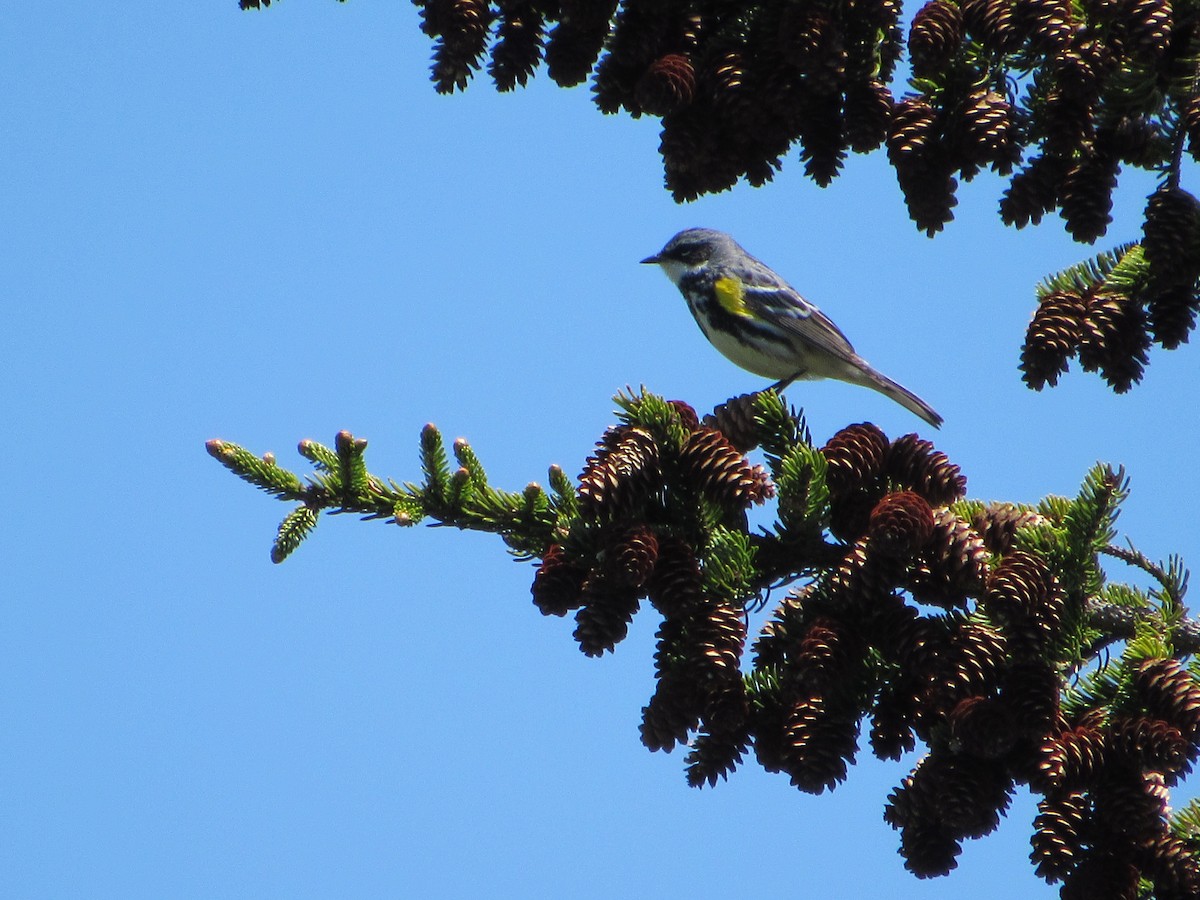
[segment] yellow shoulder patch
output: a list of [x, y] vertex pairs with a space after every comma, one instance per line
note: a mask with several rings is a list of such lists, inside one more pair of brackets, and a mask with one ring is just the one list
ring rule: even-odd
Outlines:
[[731, 314], [749, 318], [752, 315], [746, 307], [744, 296], [744, 288], [740, 280], [733, 277], [726, 276], [715, 279], [714, 288], [717, 301], [723, 310]]

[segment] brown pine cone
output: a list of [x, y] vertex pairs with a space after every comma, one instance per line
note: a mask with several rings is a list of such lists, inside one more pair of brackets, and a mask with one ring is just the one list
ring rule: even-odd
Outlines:
[[1149, 326], [1154, 339], [1166, 349], [1174, 349], [1186, 341], [1195, 325], [1196, 315], [1200, 308], [1200, 297], [1192, 284], [1175, 284], [1152, 292], [1148, 298], [1148, 314]]
[[963, 15], [958, 5], [950, 0], [929, 0], [914, 16], [908, 38], [908, 48], [913, 71], [916, 76], [934, 75], [942, 71], [956, 56], [962, 43], [964, 27]]
[[1039, 391], [1047, 384], [1056, 385], [1060, 375], [1067, 371], [1067, 362], [1077, 351], [1083, 335], [1084, 320], [1087, 308], [1084, 298], [1074, 292], [1056, 291], [1043, 298], [1030, 323], [1022, 350], [1020, 367], [1027, 386]]
[[991, 503], [978, 513], [972, 520], [972, 525], [982, 538], [987, 549], [998, 555], [1006, 555], [1013, 550], [1017, 531], [1021, 528], [1040, 524], [1046, 520], [1036, 511], [1009, 503]]
[[1013, 6], [1011, 0], [963, 0], [961, 6], [966, 32], [990, 52], [1005, 54], [1017, 49], [1022, 39], [1014, 21]]
[[548, 34], [545, 55], [548, 75], [561, 87], [571, 87], [584, 81], [598, 58], [610, 29], [610, 22], [618, 5], [618, 0], [561, 0], [561, 12], [556, 27]]
[[988, 575], [987, 552], [982, 540], [970, 525], [947, 507], [934, 509], [935, 524], [933, 534], [916, 564], [909, 569], [907, 587], [919, 602], [951, 608], [965, 605], [968, 598], [979, 596], [984, 589]]
[[1179, 728], [1187, 739], [1194, 742], [1200, 735], [1200, 683], [1177, 659], [1165, 658], [1144, 661], [1134, 674], [1133, 683], [1135, 688], [1150, 712], [1169, 723]]
[[1060, 213], [1065, 222], [1067, 231], [1077, 242], [1092, 243], [1106, 232], [1108, 224], [1112, 221], [1112, 192], [1116, 186], [1119, 167], [1116, 158], [1094, 153], [1082, 156], [1067, 172], [1060, 190]]
[[704, 416], [703, 425], [721, 432], [733, 447], [743, 453], [748, 452], [758, 446], [758, 426], [754, 409], [759, 392], [738, 395], [715, 407], [712, 413]]
[[846, 155], [845, 150], [846, 142], [841, 108], [842, 96], [840, 90], [811, 94], [805, 98], [802, 111], [797, 120], [799, 137], [801, 144], [800, 159], [804, 162], [806, 175], [822, 187], [827, 187], [840, 170]]
[[1120, 4], [1121, 23], [1132, 39], [1131, 49], [1136, 57], [1153, 62], [1164, 56], [1169, 49], [1173, 26], [1172, 8], [1170, 0], [1127, 0]]
[[949, 713], [947, 717], [953, 747], [970, 756], [980, 759], [997, 760], [1005, 756], [1016, 742], [1018, 735], [1015, 729], [1016, 720], [1013, 710], [997, 698], [976, 695], [962, 699]]
[[724, 509], [733, 512], [740, 512], [755, 503], [761, 503], [774, 495], [774, 487], [763, 467], [751, 464], [717, 429], [701, 428], [691, 434], [681, 450], [678, 462], [679, 475], [690, 488], [702, 494]]
[[531, 590], [534, 603], [544, 615], [564, 616], [568, 611], [578, 608], [583, 603], [582, 590], [586, 572], [583, 568], [568, 560], [561, 546], [554, 544], [548, 548], [536, 572]]
[[1013, 176], [1000, 203], [1000, 215], [1005, 224], [1021, 228], [1028, 224], [1039, 224], [1045, 214], [1057, 208], [1062, 182], [1068, 168], [1059, 158], [1043, 155], [1032, 158], [1022, 170]]
[[1098, 728], [1082, 725], [1047, 738], [1039, 749], [1041, 758], [1033, 782], [1035, 789], [1043, 791], [1072, 790], [1089, 785], [1106, 765], [1110, 754], [1103, 735]]
[[868, 422], [847, 426], [836, 433], [820, 450], [828, 462], [826, 479], [831, 492], [840, 495], [848, 494], [858, 489], [869, 489], [874, 488], [887, 460], [890, 445], [886, 436], [877, 426]]
[[487, 0], [436, 0], [427, 7], [424, 28], [428, 33], [440, 35], [434, 50], [431, 78], [438, 93], [450, 93], [456, 90], [464, 90], [474, 70], [479, 68], [479, 61], [485, 51], [493, 15]]
[[969, 165], [990, 165], [995, 172], [1008, 175], [1020, 157], [1020, 148], [1017, 142], [1012, 107], [1002, 95], [995, 91], [978, 90], [967, 96], [957, 114], [954, 145], [956, 153]]
[[1065, 596], [1057, 579], [1041, 557], [1024, 551], [1017, 551], [1003, 559], [989, 577], [987, 589], [981, 604], [990, 620], [1000, 625], [1016, 653], [1035, 655], [1060, 633], [1065, 609]]
[[892, 94], [886, 85], [874, 78], [864, 83], [853, 83], [847, 87], [844, 103], [843, 122], [847, 145], [856, 153], [869, 153], [886, 141], [893, 103]]
[[1182, 188], [1163, 185], [1150, 196], [1145, 212], [1142, 247], [1154, 277], [1160, 283], [1193, 283], [1200, 274], [1200, 202], [1190, 193]]
[[653, 530], [646, 525], [638, 525], [623, 533], [607, 552], [606, 569], [611, 578], [617, 583], [633, 589], [641, 588], [649, 578], [654, 570], [658, 555], [658, 540]]
[[543, 16], [534, 0], [511, 0], [500, 5], [501, 22], [497, 30], [497, 39], [491, 50], [491, 59], [488, 70], [498, 90], [502, 92], [511, 91], [518, 85], [524, 86], [541, 60], [543, 43]]
[[703, 597], [701, 574], [699, 564], [692, 547], [681, 539], [667, 535], [658, 537], [658, 550], [654, 569], [646, 583], [649, 600], [660, 613], [669, 618], [686, 615], [702, 603]]
[[578, 495], [581, 508], [585, 513], [597, 518], [612, 519], [629, 514], [638, 507], [661, 486], [662, 478], [658, 447], [652, 435], [643, 429], [626, 424], [610, 428], [598, 444], [596, 453], [588, 458], [579, 479]]
[[1190, 97], [1183, 111], [1183, 123], [1187, 136], [1187, 149], [1194, 159], [1200, 161], [1200, 95]]
[[882, 552], [901, 558], [906, 558], [922, 548], [929, 540], [933, 532], [934, 516], [929, 503], [920, 495], [912, 491], [897, 491], [886, 495], [877, 503], [870, 515], [868, 533], [873, 546]]
[[1127, 392], [1133, 384], [1140, 381], [1145, 367], [1150, 340], [1147, 333], [1145, 312], [1140, 305], [1120, 294], [1096, 294], [1089, 299], [1084, 319], [1079, 352], [1080, 363], [1086, 371], [1099, 371], [1116, 393]]
[[1015, 0], [1013, 8], [1014, 12], [1014, 25], [1019, 31], [1028, 36], [1031, 43], [1036, 49], [1046, 53], [1055, 53], [1067, 47], [1076, 31], [1070, 5], [1066, 0]]
[[686, 55], [672, 52], [661, 57], [651, 64], [639, 80], [635, 90], [636, 101], [642, 110], [653, 115], [663, 116], [691, 103], [696, 90], [696, 77], [691, 61]]
[[920, 438], [913, 432], [896, 439], [892, 443], [887, 457], [886, 472], [895, 483], [909, 488], [919, 494], [932, 506], [944, 506], [965, 496], [966, 480], [958, 466], [950, 462], [945, 453], [936, 450], [931, 442]]
[[630, 622], [640, 606], [636, 590], [614, 583], [597, 572], [592, 572], [585, 581], [582, 593], [583, 605], [576, 614], [576, 628], [573, 635], [586, 655], [595, 657], [614, 649], [616, 644], [626, 638]]
[[1033, 851], [1030, 855], [1036, 866], [1036, 874], [1049, 882], [1060, 881], [1078, 865], [1087, 843], [1090, 805], [1085, 793], [1074, 791], [1056, 792], [1044, 796], [1038, 803], [1038, 815], [1034, 818]]

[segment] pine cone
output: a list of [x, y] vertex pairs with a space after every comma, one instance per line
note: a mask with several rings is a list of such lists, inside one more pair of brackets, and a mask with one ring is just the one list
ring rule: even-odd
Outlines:
[[761, 503], [774, 495], [774, 487], [762, 466], [751, 465], [741, 453], [716, 429], [702, 428], [692, 432], [681, 451], [678, 462], [680, 476], [688, 486], [707, 497], [720, 507], [732, 512], [740, 512], [754, 503]]
[[889, 494], [877, 503], [871, 514], [868, 531], [872, 545], [882, 552], [901, 558], [907, 558], [925, 545], [932, 535], [934, 522], [933, 512], [928, 502], [920, 495], [911, 491], [898, 491]]
[[1076, 164], [1069, 169], [1062, 184], [1060, 194], [1061, 215], [1065, 222], [1067, 230], [1075, 240], [1084, 243], [1092, 243], [1106, 232], [1108, 224], [1112, 221], [1112, 191], [1116, 188], [1118, 167], [1116, 158], [1094, 153], [1082, 156]]
[[630, 623], [639, 606], [638, 594], [635, 590], [615, 584], [594, 571], [589, 575], [584, 584], [582, 593], [583, 605], [576, 614], [577, 626], [573, 635], [586, 655], [595, 657], [614, 649], [616, 644], [626, 637]]
[[886, 85], [875, 79], [862, 83], [854, 83], [847, 87], [844, 103], [843, 123], [846, 143], [855, 153], [869, 153], [886, 141], [893, 102], [892, 94]]
[[1007, 705], [995, 698], [976, 695], [962, 699], [950, 712], [947, 717], [953, 746], [969, 756], [981, 759], [996, 760], [1005, 756], [1017, 741], [1015, 714]]
[[1197, 857], [1197, 853], [1187, 841], [1173, 834], [1164, 834], [1154, 838], [1143, 847], [1139, 848], [1138, 859], [1142, 866], [1143, 873], [1153, 881], [1155, 900], [1193, 900], [1200, 895], [1200, 861]]
[[1146, 316], [1141, 306], [1123, 295], [1101, 293], [1090, 297], [1084, 319], [1079, 352], [1080, 363], [1086, 371], [1099, 371], [1116, 393], [1125, 393], [1135, 383], [1140, 381], [1145, 367], [1150, 340], [1146, 330]]
[[464, 90], [473, 71], [479, 68], [479, 61], [485, 51], [491, 22], [493, 15], [487, 0], [435, 0], [427, 6], [424, 27], [429, 34], [440, 36], [434, 51], [431, 78], [438, 93], [452, 93], [455, 89]]
[[1046, 520], [1034, 510], [1020, 507], [1010, 503], [992, 503], [976, 514], [972, 521], [972, 525], [979, 534], [988, 550], [998, 555], [1006, 555], [1013, 550], [1017, 533], [1020, 528], [1038, 525]]
[[951, 463], [945, 454], [936, 450], [931, 442], [920, 438], [914, 433], [905, 435], [892, 441], [887, 458], [887, 473], [894, 482], [907, 487], [919, 494], [932, 506], [946, 505], [964, 496], [966, 489], [966, 478], [961, 473], [959, 467]]
[[941, 72], [956, 56], [962, 43], [964, 26], [963, 15], [958, 6], [951, 0], [929, 0], [914, 16], [908, 38], [908, 47], [913, 71], [916, 76], [929, 76]]
[[887, 144], [889, 161], [897, 168], [912, 165], [911, 160], [925, 157], [937, 144], [939, 132], [936, 111], [926, 98], [918, 95], [906, 97], [894, 106], [888, 131]]
[[1071, 790], [1091, 784], [1107, 763], [1108, 751], [1103, 734], [1096, 728], [1084, 725], [1046, 739], [1040, 750], [1041, 758], [1033, 786], [1038, 790], [1049, 791]]
[[824, 93], [839, 88], [845, 64], [845, 48], [838, 20], [820, 5], [785, 4], [777, 30], [773, 35], [767, 35], [775, 44], [775, 53], [766, 52], [768, 57], [775, 56], [778, 62], [793, 66], [806, 76], [809, 83]]
[[1141, 771], [1157, 772], [1166, 775], [1177, 775], [1189, 765], [1189, 757], [1194, 752], [1180, 730], [1162, 720], [1143, 716], [1117, 716], [1110, 721], [1108, 738], [1114, 753], [1124, 756]]
[[784, 721], [784, 771], [788, 773], [794, 786], [808, 793], [819, 794], [845, 780], [847, 773], [847, 761], [853, 760], [858, 729], [858, 715], [829, 709], [823, 697], [813, 696], [801, 700], [794, 704]]
[[1148, 298], [1148, 310], [1149, 326], [1155, 340], [1166, 349], [1174, 349], [1188, 340], [1190, 332], [1194, 328], [1197, 312], [1200, 308], [1200, 297], [1192, 284], [1175, 284], [1152, 292]]
[[1102, 897], [1106, 900], [1139, 900], [1139, 873], [1137, 867], [1126, 857], [1114, 854], [1109, 847], [1092, 848], [1081, 851], [1076, 866], [1065, 878], [1060, 893], [1061, 900], [1095, 900]]
[[986, 49], [994, 53], [1006, 54], [1016, 49], [1022, 40], [1014, 21], [1013, 6], [1011, 0], [963, 0], [961, 6], [966, 32]]
[[967, 96], [958, 112], [958, 124], [955, 136], [955, 152], [970, 165], [989, 165], [1000, 174], [1008, 174], [1020, 157], [1020, 148], [1017, 141], [1012, 107], [1002, 95], [995, 91], [978, 90]]
[[1034, 738], [1040, 743], [1048, 736], [1059, 719], [1061, 694], [1063, 686], [1062, 679], [1052, 665], [1040, 658], [1018, 660], [1011, 663], [1004, 674], [1001, 698], [1016, 714], [1017, 732], [1025, 737]]
[[654, 694], [642, 711], [642, 722], [639, 729], [643, 744], [652, 751], [663, 750], [669, 751], [678, 743], [686, 743], [689, 733], [699, 726], [701, 701], [690, 679], [682, 676], [672, 676], [659, 678]]
[[684, 54], [672, 53], [663, 56], [654, 62], [638, 81], [635, 96], [641, 109], [653, 115], [663, 116], [691, 103], [695, 93], [696, 83], [695, 73], [690, 60]]
[[1194, 159], [1200, 161], [1200, 95], [1190, 97], [1183, 111], [1183, 123], [1187, 137], [1187, 149]]
[[1154, 62], [1163, 57], [1169, 49], [1173, 25], [1172, 10], [1170, 0], [1126, 0], [1121, 5], [1121, 23], [1132, 39], [1132, 55], [1143, 60]]
[[967, 598], [977, 596], [983, 591], [987, 578], [987, 552], [982, 540], [970, 525], [948, 508], [934, 509], [935, 524], [933, 533], [927, 546], [914, 566], [909, 570], [907, 587], [918, 601], [948, 608], [965, 605]]
[[750, 743], [748, 730], [742, 729], [730, 732], [702, 733], [693, 741], [691, 749], [686, 759], [687, 769], [686, 776], [688, 784], [693, 787], [714, 786], [718, 779], [726, 779], [741, 761]]
[[841, 92], [813, 93], [807, 97], [801, 113], [798, 117], [798, 134], [801, 144], [800, 158], [805, 163], [805, 174], [822, 187], [828, 186], [841, 169], [845, 156], [846, 142], [841, 108], [842, 104]]
[[587, 460], [579, 481], [578, 492], [581, 510], [596, 518], [615, 518], [629, 514], [640, 506], [661, 487], [662, 479], [658, 447], [652, 435], [643, 429], [626, 424], [609, 429], [597, 446], [597, 452]]
[[1180, 729], [1189, 741], [1195, 743], [1200, 736], [1200, 685], [1195, 677], [1176, 659], [1166, 658], [1145, 661], [1138, 668], [1133, 677], [1133, 685], [1151, 713]]
[[488, 70], [498, 90], [504, 92], [513, 90], [518, 84], [524, 86], [542, 59], [544, 17], [533, 0], [510, 0], [500, 5], [501, 22], [497, 30], [497, 39], [491, 50], [491, 60]]
[[1030, 858], [1035, 862], [1037, 875], [1052, 883], [1063, 879], [1077, 866], [1086, 846], [1089, 817], [1089, 801], [1083, 792], [1054, 792], [1042, 798], [1038, 804], [1038, 815], [1034, 818], [1033, 851]]
[[916, 702], [912, 691], [886, 685], [877, 698], [872, 713], [869, 739], [874, 753], [880, 759], [900, 760], [904, 753], [911, 752], [915, 747], [915, 740], [912, 730]]
[[703, 419], [703, 425], [721, 432], [733, 447], [742, 453], [746, 453], [758, 446], [759, 440], [757, 433], [758, 427], [754, 409], [759, 393], [755, 392], [737, 396], [719, 405]]
[[905, 858], [905, 868], [918, 878], [927, 878], [945, 875], [957, 867], [957, 857], [961, 851], [961, 842], [950, 835], [945, 828], [935, 821], [923, 820], [915, 824], [904, 826], [901, 832], [900, 854]]
[[1035, 48], [1046, 53], [1053, 53], [1063, 50], [1070, 42], [1075, 30], [1072, 20], [1071, 8], [1067, 0], [1015, 0], [1013, 8], [1015, 28], [1027, 35]]
[[1155, 279], [1161, 283], [1194, 283], [1200, 272], [1200, 202], [1190, 193], [1180, 188], [1163, 185], [1150, 196], [1145, 212], [1142, 247]]
[[1043, 155], [1032, 158], [1019, 173], [1013, 176], [1000, 204], [1000, 215], [1005, 224], [1021, 228], [1028, 224], [1039, 224], [1044, 214], [1057, 208], [1061, 186], [1067, 168], [1061, 160], [1052, 156]]
[[1047, 383], [1056, 386], [1060, 374], [1067, 370], [1067, 360], [1076, 354], [1083, 335], [1084, 319], [1087, 307], [1083, 298], [1074, 292], [1056, 291], [1043, 298], [1030, 323], [1022, 350], [1021, 367], [1024, 380], [1029, 387], [1039, 391]]
[[1036, 655], [1060, 633], [1065, 609], [1065, 596], [1055, 576], [1041, 557], [1021, 550], [1003, 558], [989, 578], [987, 590], [982, 600], [982, 605], [989, 618], [1001, 626], [1016, 651]]
[[855, 490], [872, 488], [883, 471], [888, 455], [890, 445], [886, 436], [878, 427], [871, 423], [861, 423], [841, 428], [820, 450], [828, 462], [826, 479], [831, 492], [841, 495], [848, 494]]
[[608, 572], [615, 582], [629, 588], [636, 589], [641, 588], [647, 581], [654, 570], [658, 555], [658, 540], [653, 530], [644, 524], [632, 528], [623, 534], [608, 552]]
[[548, 36], [545, 57], [549, 76], [561, 87], [571, 87], [584, 81], [598, 58], [610, 29], [610, 21], [617, 8], [618, 0], [561, 0], [561, 12], [558, 23]]
[[548, 548], [536, 573], [531, 590], [534, 603], [544, 615], [564, 616], [569, 610], [577, 609], [583, 603], [582, 592], [586, 571], [567, 559], [561, 546], [554, 544]]
[[646, 584], [649, 600], [660, 613], [669, 618], [682, 616], [699, 605], [703, 598], [700, 567], [692, 547], [681, 539], [669, 536], [660, 536], [658, 540], [658, 551], [654, 569]]
[[887, 142], [889, 159], [895, 169], [910, 217], [919, 228], [931, 236], [953, 218], [952, 209], [956, 204], [955, 192], [957, 183], [952, 174], [953, 169], [942, 142], [937, 113], [924, 97], [917, 96], [904, 99], [894, 107]]

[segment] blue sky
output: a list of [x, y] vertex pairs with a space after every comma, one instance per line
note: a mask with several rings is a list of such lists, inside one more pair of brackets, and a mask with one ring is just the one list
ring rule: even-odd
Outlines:
[[[0, 532], [7, 581], [0, 643], [0, 893], [13, 897], [477, 897], [571, 896], [1054, 897], [1027, 862], [1032, 803], [1020, 795], [997, 834], [968, 844], [953, 876], [922, 883], [905, 873], [881, 804], [914, 760], [884, 765], [865, 752], [846, 785], [815, 798], [750, 765], [713, 791], [685, 787], [681, 754], [648, 754], [637, 739], [638, 714], [651, 689], [654, 616], [644, 613], [614, 656], [589, 661], [571, 641], [572, 621], [541, 618], [528, 599], [531, 566], [511, 562], [493, 537], [327, 518], [292, 560], [273, 567], [267, 553], [283, 507], [237, 482], [203, 452], [206, 438], [233, 440], [302, 470], [294, 443], [347, 429], [370, 440], [369, 467], [398, 481], [417, 477], [417, 434], [427, 420], [471, 441], [497, 485], [518, 489], [557, 462], [573, 475], [612, 416], [612, 393], [638, 383], [702, 409], [763, 384], [710, 349], [667, 280], [638, 261], [690, 224], [725, 228], [823, 306], [874, 365], [923, 396], [947, 418], [935, 442], [966, 472], [972, 497], [1029, 501], [1074, 490], [1096, 459], [1126, 464], [1134, 488], [1119, 524], [1148, 555], [1200, 561], [1196, 348], [1154, 352], [1145, 382], [1123, 397], [1077, 371], [1040, 395], [1022, 387], [1015, 363], [1038, 279], [1094, 251], [1072, 244], [1057, 219], [1018, 233], [994, 215], [1002, 183], [985, 176], [962, 188], [956, 221], [932, 241], [912, 227], [883, 156], [853, 158], [831, 189], [816, 188], [793, 157], [775, 183], [676, 206], [662, 189], [656, 120], [599, 116], [584, 89], [561, 91], [542, 75], [527, 90], [497, 96], [481, 78], [463, 95], [438, 97], [427, 80], [429, 44], [409, 3], [286, 1], [256, 15], [227, 3], [134, 3], [59, 3], [6, 9], [8, 45], [0, 60], [1, 402], [12, 459]], [[871, 419], [892, 436], [926, 428], [897, 405], [862, 388], [822, 382], [790, 389], [820, 442], [846, 423]], [[1126, 174], [1105, 246], [1136, 237], [1150, 180]]]

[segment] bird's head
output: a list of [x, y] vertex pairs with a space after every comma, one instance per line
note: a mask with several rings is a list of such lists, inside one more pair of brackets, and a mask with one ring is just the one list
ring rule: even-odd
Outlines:
[[676, 285], [683, 276], [699, 270], [714, 260], [718, 262], [726, 256], [735, 257], [739, 247], [729, 235], [712, 229], [700, 228], [691, 228], [678, 233], [656, 254], [641, 260], [642, 264], [658, 264]]

